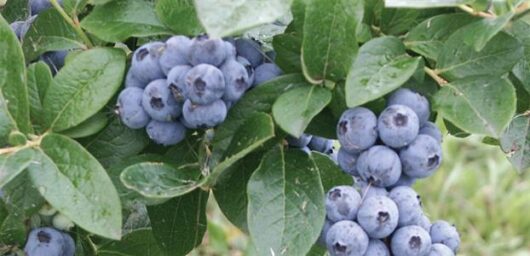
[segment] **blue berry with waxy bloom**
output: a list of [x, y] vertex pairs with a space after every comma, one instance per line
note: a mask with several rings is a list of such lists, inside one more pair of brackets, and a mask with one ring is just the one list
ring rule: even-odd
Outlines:
[[452, 225], [447, 222], [442, 220], [439, 220], [432, 223], [430, 231], [430, 234], [432, 238], [433, 243], [440, 243], [445, 245], [451, 249], [456, 254], [459, 248], [461, 240], [460, 241], [460, 236], [457, 230], [454, 225]]
[[441, 146], [433, 137], [426, 135], [418, 135], [414, 141], [400, 151], [400, 158], [403, 165], [403, 172], [410, 177], [415, 178], [424, 178], [432, 175], [440, 166], [442, 159], [442, 151]]
[[136, 87], [130, 87], [124, 89], [118, 96], [117, 110], [121, 120], [126, 126], [132, 129], [137, 129], [145, 127], [151, 119], [149, 115], [145, 110], [142, 105], [142, 101], [144, 90], [140, 88]]
[[391, 234], [397, 228], [399, 217], [399, 213], [396, 204], [389, 198], [385, 196], [373, 196], [365, 198], [358, 211], [357, 217], [357, 221], [370, 238], [379, 239], [385, 238]]
[[166, 44], [165, 49], [161, 55], [159, 61], [160, 66], [164, 74], [168, 75], [169, 71], [174, 67], [178, 65], [188, 65], [188, 54], [191, 48], [192, 41], [188, 37], [184, 36], [173, 36], [167, 40], [165, 44]]
[[418, 117], [414, 111], [405, 105], [392, 105], [388, 107], [380, 114], [377, 125], [380, 139], [388, 146], [394, 148], [401, 148], [411, 143], [415, 139], [419, 132], [419, 122]]
[[190, 48], [188, 57], [189, 63], [195, 66], [201, 64], [207, 64], [215, 66], [219, 66], [223, 63], [227, 56], [227, 49], [222, 39], [212, 39], [205, 35], [201, 35], [196, 37], [192, 40]]
[[159, 60], [165, 49], [165, 44], [161, 42], [152, 42], [142, 46], [135, 51], [132, 57], [132, 61], [130, 70], [139, 81], [146, 84], [158, 79], [165, 79], [165, 75], [161, 67], [160, 68]]
[[423, 211], [421, 205], [420, 197], [412, 188], [405, 186], [401, 186], [394, 188], [389, 192], [389, 196], [396, 204], [398, 208], [399, 212], [399, 221], [398, 225], [401, 227], [415, 224], [420, 222], [423, 215]]
[[186, 76], [188, 72], [193, 68], [187, 65], [177, 65], [170, 70], [167, 79], [167, 85], [171, 92], [174, 98], [178, 102], [184, 102], [188, 97], [188, 88], [186, 84]]
[[146, 86], [142, 99], [142, 105], [147, 113], [155, 120], [164, 122], [176, 120], [180, 115], [182, 110], [180, 103], [176, 101], [167, 85], [167, 81], [164, 79], [159, 79], [152, 82]]
[[428, 121], [430, 114], [430, 105], [428, 101], [425, 97], [418, 93], [406, 88], [401, 88], [392, 93], [387, 102], [387, 106], [394, 105], [403, 105], [407, 106], [414, 111], [417, 115], [419, 119], [420, 124], [424, 124]]
[[150, 139], [156, 143], [161, 145], [168, 146], [177, 144], [182, 141], [185, 137], [186, 133], [186, 129], [183, 125], [178, 122], [164, 122], [153, 120], [147, 125], [146, 130], [148, 135]]
[[209, 128], [214, 127], [222, 123], [226, 119], [227, 113], [227, 109], [225, 103], [221, 100], [217, 100], [210, 104], [206, 105], [201, 105], [193, 104], [190, 100], [186, 100], [183, 107], [183, 115], [187, 127], [196, 128]]
[[225, 79], [222, 72], [217, 67], [207, 64], [199, 64], [187, 72], [185, 80], [187, 93], [187, 97], [195, 104], [207, 105], [221, 98], [225, 91]]
[[329, 190], [327, 194], [325, 203], [326, 207], [327, 215], [330, 220], [335, 222], [343, 220], [355, 220], [357, 216], [357, 212], [360, 206], [361, 202], [361, 197], [359, 193], [351, 186], [336, 186]]
[[345, 111], [341, 116], [336, 129], [338, 139], [341, 145], [341, 148], [351, 153], [358, 153], [369, 148], [374, 145], [378, 137], [377, 126], [377, 118], [371, 110], [361, 107], [356, 107]]
[[391, 241], [391, 250], [394, 256], [426, 256], [431, 250], [431, 238], [428, 232], [418, 226], [413, 225], [400, 228], [393, 234]]
[[369, 240], [368, 236], [360, 226], [356, 223], [352, 221], [347, 220], [343, 221], [340, 221], [332, 225], [327, 234], [326, 239], [326, 244], [328, 251], [331, 256], [363, 256], [366, 252], [368, 248]]
[[390, 148], [383, 146], [376, 145], [361, 154], [357, 160], [357, 170], [362, 179], [376, 186], [383, 187], [387, 187], [396, 183], [401, 175], [401, 162], [398, 155]]

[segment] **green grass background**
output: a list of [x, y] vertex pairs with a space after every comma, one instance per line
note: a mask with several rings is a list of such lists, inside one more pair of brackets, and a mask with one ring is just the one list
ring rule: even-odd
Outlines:
[[[421, 196], [425, 211], [432, 220], [444, 219], [456, 225], [461, 235], [462, 243], [459, 255], [502, 256], [506, 255], [523, 256], [530, 256], [530, 171], [519, 173], [513, 168], [498, 146], [490, 146], [480, 142], [480, 138], [472, 137], [461, 139], [445, 135], [443, 144], [444, 156], [442, 167], [436, 172], [434, 176], [417, 182], [415, 188]], [[210, 201], [208, 212], [209, 216], [208, 233], [202, 245], [190, 255], [252, 255], [251, 244], [247, 236], [231, 225], [223, 216], [214, 201]]]

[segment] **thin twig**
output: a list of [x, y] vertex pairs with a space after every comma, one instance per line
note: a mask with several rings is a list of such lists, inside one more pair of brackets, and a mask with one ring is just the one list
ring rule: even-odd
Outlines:
[[427, 67], [424, 67], [424, 71], [432, 78], [442, 87], [446, 84], [449, 82], [443, 78], [434, 70]]
[[50, 0], [50, 2], [63, 18], [75, 31], [80, 37], [88, 48], [90, 48], [95, 47], [90, 39], [84, 32], [79, 25], [79, 23], [74, 22], [71, 17], [67, 14], [57, 1], [58, 0]]

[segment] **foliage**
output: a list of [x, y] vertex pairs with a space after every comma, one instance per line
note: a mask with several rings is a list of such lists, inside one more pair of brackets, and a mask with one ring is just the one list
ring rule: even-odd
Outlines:
[[[497, 144], [517, 169], [523, 171], [530, 168], [530, 84], [529, 3], [525, 1], [496, 1], [489, 7], [481, 1], [429, 1], [432, 5], [413, 0], [364, 0], [321, 1], [317, 0], [231, 1], [188, 0], [176, 1], [119, 0], [65, 1], [64, 8], [57, 4], [37, 17], [20, 44], [8, 23], [27, 17], [27, 8], [19, 8], [22, 1], [10, 0], [0, 11], [0, 180], [4, 201], [0, 206], [0, 250], [22, 247], [30, 219], [45, 201], [74, 222], [79, 255], [185, 255], [200, 243], [206, 230], [206, 200], [212, 194], [227, 218], [252, 236], [258, 255], [307, 255], [317, 239], [324, 219], [323, 199], [325, 188], [345, 182], [339, 178], [331, 160], [316, 153], [308, 155], [284, 148], [283, 141], [286, 135], [299, 136], [305, 131], [333, 139], [337, 120], [344, 109], [362, 105], [378, 111], [384, 103], [384, 96], [399, 87], [412, 87], [430, 98], [433, 110], [454, 135], [473, 134], [486, 137], [489, 144]], [[284, 17], [291, 11], [292, 20], [283, 33], [273, 37], [272, 44], [278, 54], [277, 62], [286, 74], [252, 90], [230, 110], [226, 121], [215, 129], [213, 138], [200, 131], [193, 132], [179, 145], [169, 148], [149, 144], [144, 132], [127, 129], [109, 111], [124, 80], [128, 53], [139, 46], [139, 42], [175, 34], [195, 35], [204, 31], [213, 37], [233, 36]], [[35, 62], [43, 52], [69, 49], [66, 65], [55, 76], [42, 62]], [[134, 202], [145, 203], [150, 224], [130, 223]]]

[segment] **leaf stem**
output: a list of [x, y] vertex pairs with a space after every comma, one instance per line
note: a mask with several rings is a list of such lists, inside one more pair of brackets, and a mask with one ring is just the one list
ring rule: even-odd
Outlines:
[[495, 18], [496, 16], [495, 14], [486, 12], [478, 11], [475, 10], [471, 7], [467, 5], [459, 5], [458, 8], [467, 13], [472, 14], [470, 15], [486, 18]]
[[57, 1], [58, 0], [50, 0], [50, 2], [53, 6], [60, 14], [68, 24], [72, 27], [88, 48], [93, 48], [94, 46], [91, 40], [90, 39], [84, 32], [79, 25], [79, 22], [76, 23], [64, 10]]
[[424, 71], [434, 80], [442, 87], [446, 84], [448, 83], [448, 81], [441, 77], [436, 70], [431, 69], [427, 67], [424, 67]]
[[18, 146], [5, 148], [0, 149], [0, 155], [9, 154], [14, 153], [26, 148], [39, 147], [42, 141], [42, 139], [47, 135], [46, 133], [42, 135], [34, 138], [36, 139], [32, 140], [28, 140], [25, 145]]

